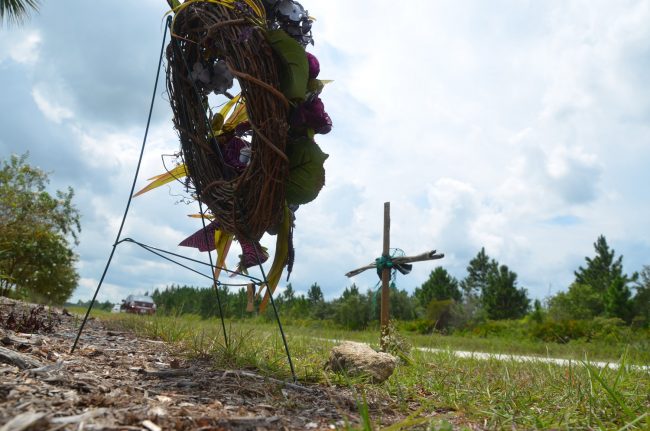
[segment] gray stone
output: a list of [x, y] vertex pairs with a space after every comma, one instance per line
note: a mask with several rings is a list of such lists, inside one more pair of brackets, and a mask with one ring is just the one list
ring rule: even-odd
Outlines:
[[346, 341], [331, 350], [329, 359], [326, 367], [331, 370], [343, 372], [351, 376], [367, 375], [371, 377], [372, 381], [376, 383], [380, 383], [388, 379], [393, 372], [398, 359], [388, 353], [376, 352], [366, 344]]

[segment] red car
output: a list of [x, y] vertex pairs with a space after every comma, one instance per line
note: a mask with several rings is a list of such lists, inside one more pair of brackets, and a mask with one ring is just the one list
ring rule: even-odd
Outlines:
[[156, 310], [156, 305], [152, 298], [148, 296], [140, 295], [129, 295], [124, 301], [123, 299], [120, 309], [125, 312], [131, 313], [142, 314], [154, 314]]

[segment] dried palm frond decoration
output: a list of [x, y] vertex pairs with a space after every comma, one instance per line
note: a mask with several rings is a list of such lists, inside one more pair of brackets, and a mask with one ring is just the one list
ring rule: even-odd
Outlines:
[[[277, 235], [275, 257], [268, 278], [268, 287], [272, 292], [277, 285], [284, 267], [293, 263], [292, 231], [297, 207], [316, 198], [324, 184], [324, 161], [328, 157], [313, 140], [316, 133], [329, 133], [332, 125], [319, 96], [327, 81], [318, 80], [320, 65], [314, 56], [306, 52], [305, 47], [313, 41], [311, 30], [312, 20], [301, 4], [293, 0], [188, 0], [182, 3], [176, 0], [168, 0], [173, 11], [172, 40], [167, 48], [167, 86], [176, 129], [180, 139], [179, 165], [166, 173], [152, 178], [149, 185], [135, 195], [140, 194], [178, 178], [187, 177], [185, 184], [193, 197], [205, 203], [209, 209], [210, 225], [186, 239], [181, 245], [194, 246], [203, 250], [217, 250], [219, 263], [224, 261], [232, 239], [239, 241], [243, 249], [238, 270], [243, 271], [269, 257], [258, 242], [265, 233]], [[215, 97], [225, 101], [217, 113], [210, 106]], [[240, 95], [229, 94], [235, 80], [241, 90]], [[204, 240], [206, 233], [211, 237], [208, 243]]]

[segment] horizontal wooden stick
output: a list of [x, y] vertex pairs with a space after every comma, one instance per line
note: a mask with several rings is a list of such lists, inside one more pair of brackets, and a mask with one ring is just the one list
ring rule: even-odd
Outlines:
[[[397, 265], [402, 264], [410, 263], [440, 259], [444, 257], [443, 253], [437, 254], [435, 249], [430, 251], [413, 256], [406, 256], [396, 257], [392, 258], [392, 262]], [[345, 274], [348, 277], [352, 277], [361, 273], [369, 269], [376, 268], [376, 263], [374, 262], [372, 263], [357, 269], [351, 271]]]

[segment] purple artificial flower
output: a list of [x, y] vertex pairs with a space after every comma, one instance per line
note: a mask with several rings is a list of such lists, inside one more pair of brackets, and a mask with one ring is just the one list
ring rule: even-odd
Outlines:
[[230, 139], [225, 146], [223, 154], [224, 160], [226, 164], [234, 168], [238, 172], [243, 171], [247, 166], [249, 161], [249, 157], [243, 157], [247, 152], [250, 157], [249, 144], [241, 138], [235, 136]]
[[314, 79], [319, 75], [320, 71], [320, 65], [318, 59], [312, 54], [308, 52], [306, 52], [307, 59], [309, 67], [309, 77], [310, 79]]
[[239, 137], [240, 137], [252, 131], [251, 125], [249, 121], [244, 121], [240, 123], [235, 127], [235, 135]]
[[[253, 242], [248, 241], [244, 240], [239, 240], [242, 251], [242, 255], [240, 255], [240, 267], [247, 268], [260, 264], [262, 264], [268, 260], [269, 256], [268, 254], [257, 241]], [[259, 262], [257, 252], [259, 249]]]
[[218, 223], [215, 221], [211, 221], [206, 227], [199, 230], [182, 241], [179, 246], [191, 247], [199, 249], [200, 252], [210, 251], [215, 249], [214, 234], [219, 227]]
[[326, 134], [330, 132], [332, 128], [332, 122], [330, 117], [325, 111], [323, 102], [319, 97], [315, 97], [314, 99], [307, 101], [298, 107], [292, 118], [292, 126], [305, 126], [313, 129], [315, 133], [322, 134]]

